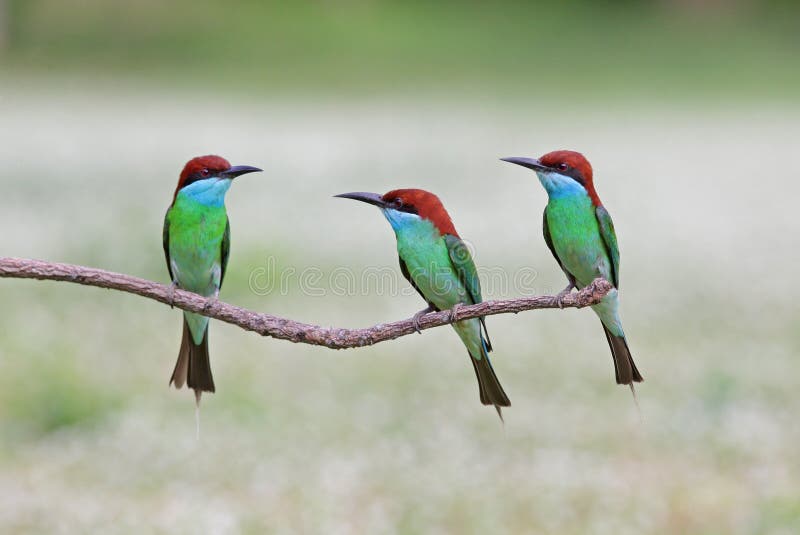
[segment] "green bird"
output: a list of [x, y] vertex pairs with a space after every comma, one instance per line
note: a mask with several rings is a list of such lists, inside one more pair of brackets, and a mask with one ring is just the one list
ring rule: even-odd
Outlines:
[[592, 307], [601, 320], [613, 358], [617, 383], [630, 385], [633, 391], [633, 382], [643, 381], [630, 352], [619, 315], [619, 300], [618, 296], [620, 256], [613, 222], [594, 188], [592, 167], [583, 155], [575, 151], [559, 150], [547, 154], [538, 159], [519, 157], [503, 158], [502, 160], [529, 168], [535, 171], [549, 198], [544, 214], [543, 229], [545, 241], [569, 281], [567, 288], [559, 294], [559, 301], [574, 288], [583, 288], [599, 276], [613, 284], [614, 289], [603, 298], [602, 302]]
[[[414, 317], [416, 325], [422, 315], [431, 311], [452, 309], [453, 319], [457, 319], [457, 308], [464, 304], [476, 304], [482, 301], [480, 283], [474, 262], [468, 249], [458, 234], [449, 215], [436, 195], [420, 189], [397, 189], [383, 195], [362, 192], [344, 193], [336, 196], [362, 201], [379, 207], [395, 232], [401, 272], [428, 304], [428, 308], [417, 313]], [[478, 381], [481, 402], [485, 405], [493, 405], [502, 420], [501, 407], [510, 406], [510, 402], [496, 375], [488, 355], [492, 348], [483, 317], [454, 322], [452, 326], [466, 347]]]
[[[224, 278], [230, 251], [230, 226], [224, 203], [225, 195], [235, 177], [262, 170], [251, 166], [231, 166], [227, 160], [218, 156], [209, 155], [194, 158], [186, 164], [180, 176], [171, 205], [166, 213], [163, 230], [163, 244], [167, 266], [173, 286], [208, 297], [217, 298]], [[198, 404], [203, 392], [214, 392], [215, 388], [210, 366], [208, 347], [208, 317], [184, 311], [182, 340], [177, 361], [169, 383], [180, 389], [185, 383], [194, 390]]]

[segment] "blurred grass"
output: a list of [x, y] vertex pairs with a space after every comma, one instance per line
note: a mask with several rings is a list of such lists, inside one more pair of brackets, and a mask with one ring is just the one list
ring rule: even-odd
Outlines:
[[376, 91], [402, 93], [431, 90], [452, 95], [489, 99], [497, 95], [538, 96], [588, 99], [642, 96], [659, 99], [768, 97], [789, 99], [800, 91], [800, 49], [796, 29], [800, 11], [795, 2], [602, 2], [483, 2], [351, 1], [314, 2], [196, 1], [19, 0], [11, 2], [10, 43], [2, 65], [7, 73], [54, 73], [107, 85], [135, 81], [204, 90], [231, 89], [259, 94], [288, 92], [369, 95]]

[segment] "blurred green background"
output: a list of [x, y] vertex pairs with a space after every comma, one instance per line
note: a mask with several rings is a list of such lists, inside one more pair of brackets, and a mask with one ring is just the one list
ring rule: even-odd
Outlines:
[[[344, 191], [420, 187], [439, 193], [462, 234], [474, 244], [476, 264], [509, 277], [509, 285], [484, 284], [487, 299], [558, 291], [565, 281], [541, 239], [541, 212], [547, 197], [532, 174], [497, 161], [498, 156], [541, 154], [560, 147], [582, 150], [593, 163], [598, 191], [615, 219], [622, 255], [622, 312], [631, 347], [646, 380], [639, 389], [641, 418], [626, 388], [617, 387], [601, 329], [591, 311], [539, 311], [489, 318], [496, 369], [512, 401], [504, 428], [478, 400], [474, 376], [455, 333], [445, 327], [365, 349], [338, 352], [265, 339], [214, 321], [209, 338], [218, 393], [203, 399], [201, 439], [196, 441], [193, 395], [166, 388], [180, 341], [180, 312], [130, 295], [58, 283], [0, 280], [0, 532], [336, 533], [676, 533], [719, 534], [795, 533], [800, 522], [800, 400], [800, 312], [792, 285], [800, 260], [796, 203], [800, 189], [792, 159], [800, 144], [800, 9], [789, 1], [453, 2], [332, 1], [290, 4], [252, 1], [0, 0], [0, 253], [96, 266], [167, 282], [160, 228], [181, 167], [190, 157], [211, 152], [266, 171], [238, 180], [227, 197], [234, 241], [222, 299], [248, 308], [326, 325], [358, 327], [411, 316], [423, 303], [411, 292], [391, 296], [357, 284], [347, 296], [334, 289], [340, 270], [397, 269], [393, 235], [378, 211], [330, 196]], [[528, 267], [536, 271], [533, 288], [514, 285], [513, 276]], [[312, 293], [298, 279], [310, 268], [323, 274]], [[264, 275], [286, 291], [258, 292]]]

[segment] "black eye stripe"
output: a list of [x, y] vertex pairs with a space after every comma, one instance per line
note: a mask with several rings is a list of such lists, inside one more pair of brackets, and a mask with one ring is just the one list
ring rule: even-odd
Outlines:
[[418, 214], [418, 210], [414, 206], [403, 203], [401, 199], [395, 199], [391, 201], [388, 201], [391, 205], [392, 208], [398, 211], [414, 214]]
[[569, 167], [565, 170], [561, 169], [557, 164], [554, 169], [560, 174], [567, 176], [574, 179], [580, 184], [585, 187], [586, 183], [584, 178], [582, 174], [578, 169], [573, 167]]
[[203, 175], [201, 171], [196, 172], [188, 176], [186, 180], [183, 185], [184, 187], [188, 185], [197, 181], [206, 179], [215, 176], [215, 172], [209, 171], [207, 175]]

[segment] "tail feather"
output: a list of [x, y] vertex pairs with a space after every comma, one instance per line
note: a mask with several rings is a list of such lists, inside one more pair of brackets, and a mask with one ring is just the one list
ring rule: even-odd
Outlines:
[[182, 340], [178, 358], [169, 384], [174, 384], [176, 388], [182, 388], [184, 384], [195, 391], [198, 403], [202, 392], [216, 392], [210, 365], [208, 346], [208, 329], [207, 326], [201, 344], [195, 344], [186, 320], [184, 318]]
[[480, 400], [483, 405], [494, 405], [498, 410], [498, 414], [500, 414], [500, 407], [506, 407], [512, 405], [499, 381], [488, 358], [487, 352], [483, 352], [482, 358], [478, 361], [470, 355], [469, 358], [473, 365], [479, 385]]
[[624, 336], [617, 336], [612, 333], [603, 325], [604, 331], [612, 353], [617, 384], [627, 384], [632, 386], [632, 382], [642, 382], [643, 378], [638, 370], [628, 347], [627, 342]]

